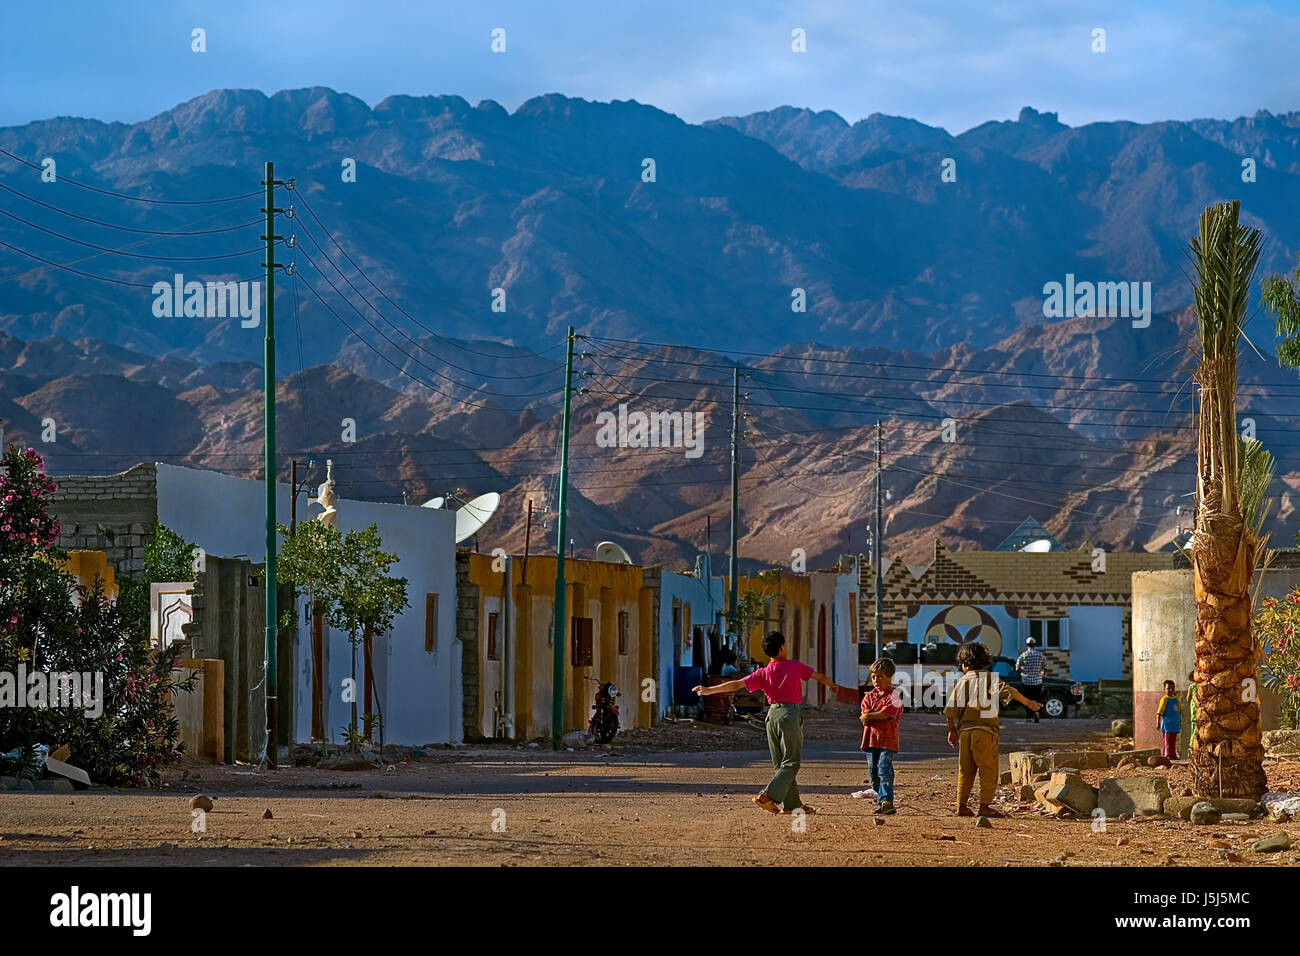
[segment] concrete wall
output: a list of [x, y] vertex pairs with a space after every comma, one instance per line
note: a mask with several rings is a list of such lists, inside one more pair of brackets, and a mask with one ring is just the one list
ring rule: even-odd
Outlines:
[[831, 671], [828, 675], [838, 684], [845, 687], [858, 687], [858, 619], [856, 608], [860, 599], [858, 574], [855, 567], [845, 572], [835, 574], [835, 585], [833, 598], [834, 622], [834, 640]]
[[70, 550], [88, 550], [104, 552], [118, 577], [138, 577], [144, 568], [144, 549], [151, 539], [157, 516], [155, 488], [157, 471], [151, 462], [135, 466], [122, 474], [106, 476], [53, 476], [58, 487], [50, 508], [63, 525], [58, 546]]
[[[1175, 680], [1183, 707], [1184, 718], [1179, 739], [1179, 754], [1186, 757], [1190, 739], [1190, 722], [1187, 704], [1188, 676], [1195, 667], [1195, 639], [1196, 607], [1193, 595], [1193, 577], [1190, 569], [1138, 572], [1132, 575], [1133, 698], [1134, 702], [1135, 746], [1139, 748], [1159, 747], [1160, 739], [1155, 711], [1166, 679]], [[1280, 567], [1256, 574], [1259, 600], [1269, 596], [1280, 598], [1300, 585], [1300, 568]], [[1276, 729], [1280, 724], [1280, 710], [1275, 695], [1261, 687], [1261, 716], [1264, 730]]]
[[[399, 555], [392, 573], [407, 578], [409, 607], [397, 617], [391, 632], [374, 641], [375, 681], [384, 715], [386, 742], [407, 744], [462, 741], [460, 654], [455, 639], [454, 513], [450, 511], [341, 499], [337, 504], [341, 532], [377, 525], [384, 549]], [[157, 520], [216, 557], [249, 557], [259, 562], [264, 558], [264, 487], [261, 482], [159, 463], [157, 470]], [[342, 701], [342, 681], [351, 675], [352, 648], [345, 633], [327, 629], [325, 718], [327, 736], [336, 742], [350, 718], [350, 703]], [[292, 677], [295, 741], [310, 740], [311, 653], [305, 625], [305, 594], [295, 608], [300, 628], [291, 675], [281, 671], [281, 683]], [[426, 594], [438, 595], [433, 651], [425, 651]], [[288, 524], [289, 488], [279, 483], [277, 508], [282, 523]], [[357, 651], [358, 701], [363, 671]]]

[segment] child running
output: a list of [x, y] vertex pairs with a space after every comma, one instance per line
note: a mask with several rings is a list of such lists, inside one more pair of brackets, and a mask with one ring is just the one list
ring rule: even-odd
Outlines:
[[766, 719], [766, 729], [774, 773], [769, 783], [753, 800], [759, 807], [772, 813], [792, 813], [801, 808], [807, 815], [816, 812], [814, 807], [802, 803], [795, 779], [800, 766], [803, 739], [801, 706], [804, 680], [814, 679], [834, 692], [838, 689], [835, 683], [803, 662], [788, 659], [785, 636], [777, 631], [770, 631], [762, 640], [763, 651], [771, 660], [766, 666], [740, 679], [708, 687], [696, 686], [693, 692], [702, 696], [746, 690], [751, 692], [762, 690], [770, 702]]
[[964, 674], [954, 687], [945, 711], [949, 731], [948, 742], [959, 751], [957, 816], [974, 816], [967, 804], [978, 772], [980, 787], [979, 816], [1000, 818], [1006, 816], [990, 806], [998, 784], [998, 749], [1000, 730], [998, 717], [1000, 706], [1015, 701], [1036, 712], [1042, 705], [1030, 700], [987, 670], [993, 660], [983, 642], [964, 643], [958, 650], [956, 660]]
[[1181, 728], [1181, 705], [1177, 697], [1176, 686], [1174, 680], [1165, 680], [1164, 685], [1164, 694], [1159, 701], [1156, 713], [1162, 738], [1162, 755], [1171, 762], [1178, 759], [1178, 739]]
[[878, 658], [870, 667], [871, 687], [862, 698], [860, 719], [864, 727], [861, 749], [871, 755], [870, 784], [878, 796], [877, 815], [894, 815], [894, 775], [893, 758], [899, 749], [899, 722], [903, 710], [900, 693], [893, 689], [894, 661], [888, 658]]

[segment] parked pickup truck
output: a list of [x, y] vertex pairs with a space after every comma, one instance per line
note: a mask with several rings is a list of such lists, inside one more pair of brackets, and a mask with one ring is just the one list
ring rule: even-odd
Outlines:
[[[926, 646], [919, 655], [906, 645], [890, 644], [884, 650], [884, 656], [895, 659], [897, 668], [894, 685], [900, 692], [904, 706], [910, 708], [936, 710], [943, 708], [962, 672], [955, 664], [955, 649], [950, 646], [938, 652], [933, 646]], [[1041, 713], [1052, 718], [1067, 718], [1071, 707], [1077, 708], [1083, 701], [1083, 686], [1067, 678], [1044, 676]], [[994, 657], [990, 670], [1023, 694], [1025, 686], [1016, 668], [1016, 660], [1005, 657]], [[1020, 704], [1011, 704], [1017, 712], [1024, 709]]]
[[[1066, 679], [1048, 675], [1043, 678], [1042, 689], [1042, 714], [1054, 718], [1064, 718], [1069, 716], [1069, 708], [1073, 706], [1076, 710], [1083, 701], [1084, 694], [1082, 684]], [[1023, 694], [1025, 686], [1018, 673], [1015, 660], [1004, 657], [995, 657], [990, 670]], [[1012, 703], [1012, 707], [1020, 708], [1021, 705]]]

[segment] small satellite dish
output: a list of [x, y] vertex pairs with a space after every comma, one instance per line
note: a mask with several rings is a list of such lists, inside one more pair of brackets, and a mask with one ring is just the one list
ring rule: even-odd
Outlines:
[[459, 544], [476, 534], [494, 514], [500, 503], [500, 495], [495, 492], [490, 492], [466, 502], [463, 507], [456, 511], [455, 543]]
[[634, 564], [633, 558], [620, 546], [612, 541], [604, 541], [598, 543], [595, 550], [597, 560], [611, 563]]
[[444, 497], [439, 496], [423, 503], [421, 507], [433, 509], [441, 509], [444, 507], [445, 501]]
[[1020, 549], [1022, 552], [1041, 553], [1050, 552], [1052, 544], [1051, 539], [1036, 539], [1028, 543]]

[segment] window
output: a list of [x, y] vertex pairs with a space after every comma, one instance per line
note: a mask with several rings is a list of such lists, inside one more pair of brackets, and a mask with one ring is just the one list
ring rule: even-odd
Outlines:
[[425, 652], [437, 652], [437, 594], [426, 594], [425, 609]]
[[617, 618], [617, 652], [621, 655], [627, 655], [628, 651], [629, 615], [627, 611], [619, 611]]
[[494, 660], [498, 659], [497, 641], [499, 613], [495, 612], [490, 612], [488, 616], [487, 633], [487, 659]]
[[1050, 619], [1046, 620], [1029, 620], [1029, 636], [1035, 638], [1040, 648], [1045, 649], [1049, 648], [1068, 649], [1068, 640], [1060, 619]]

